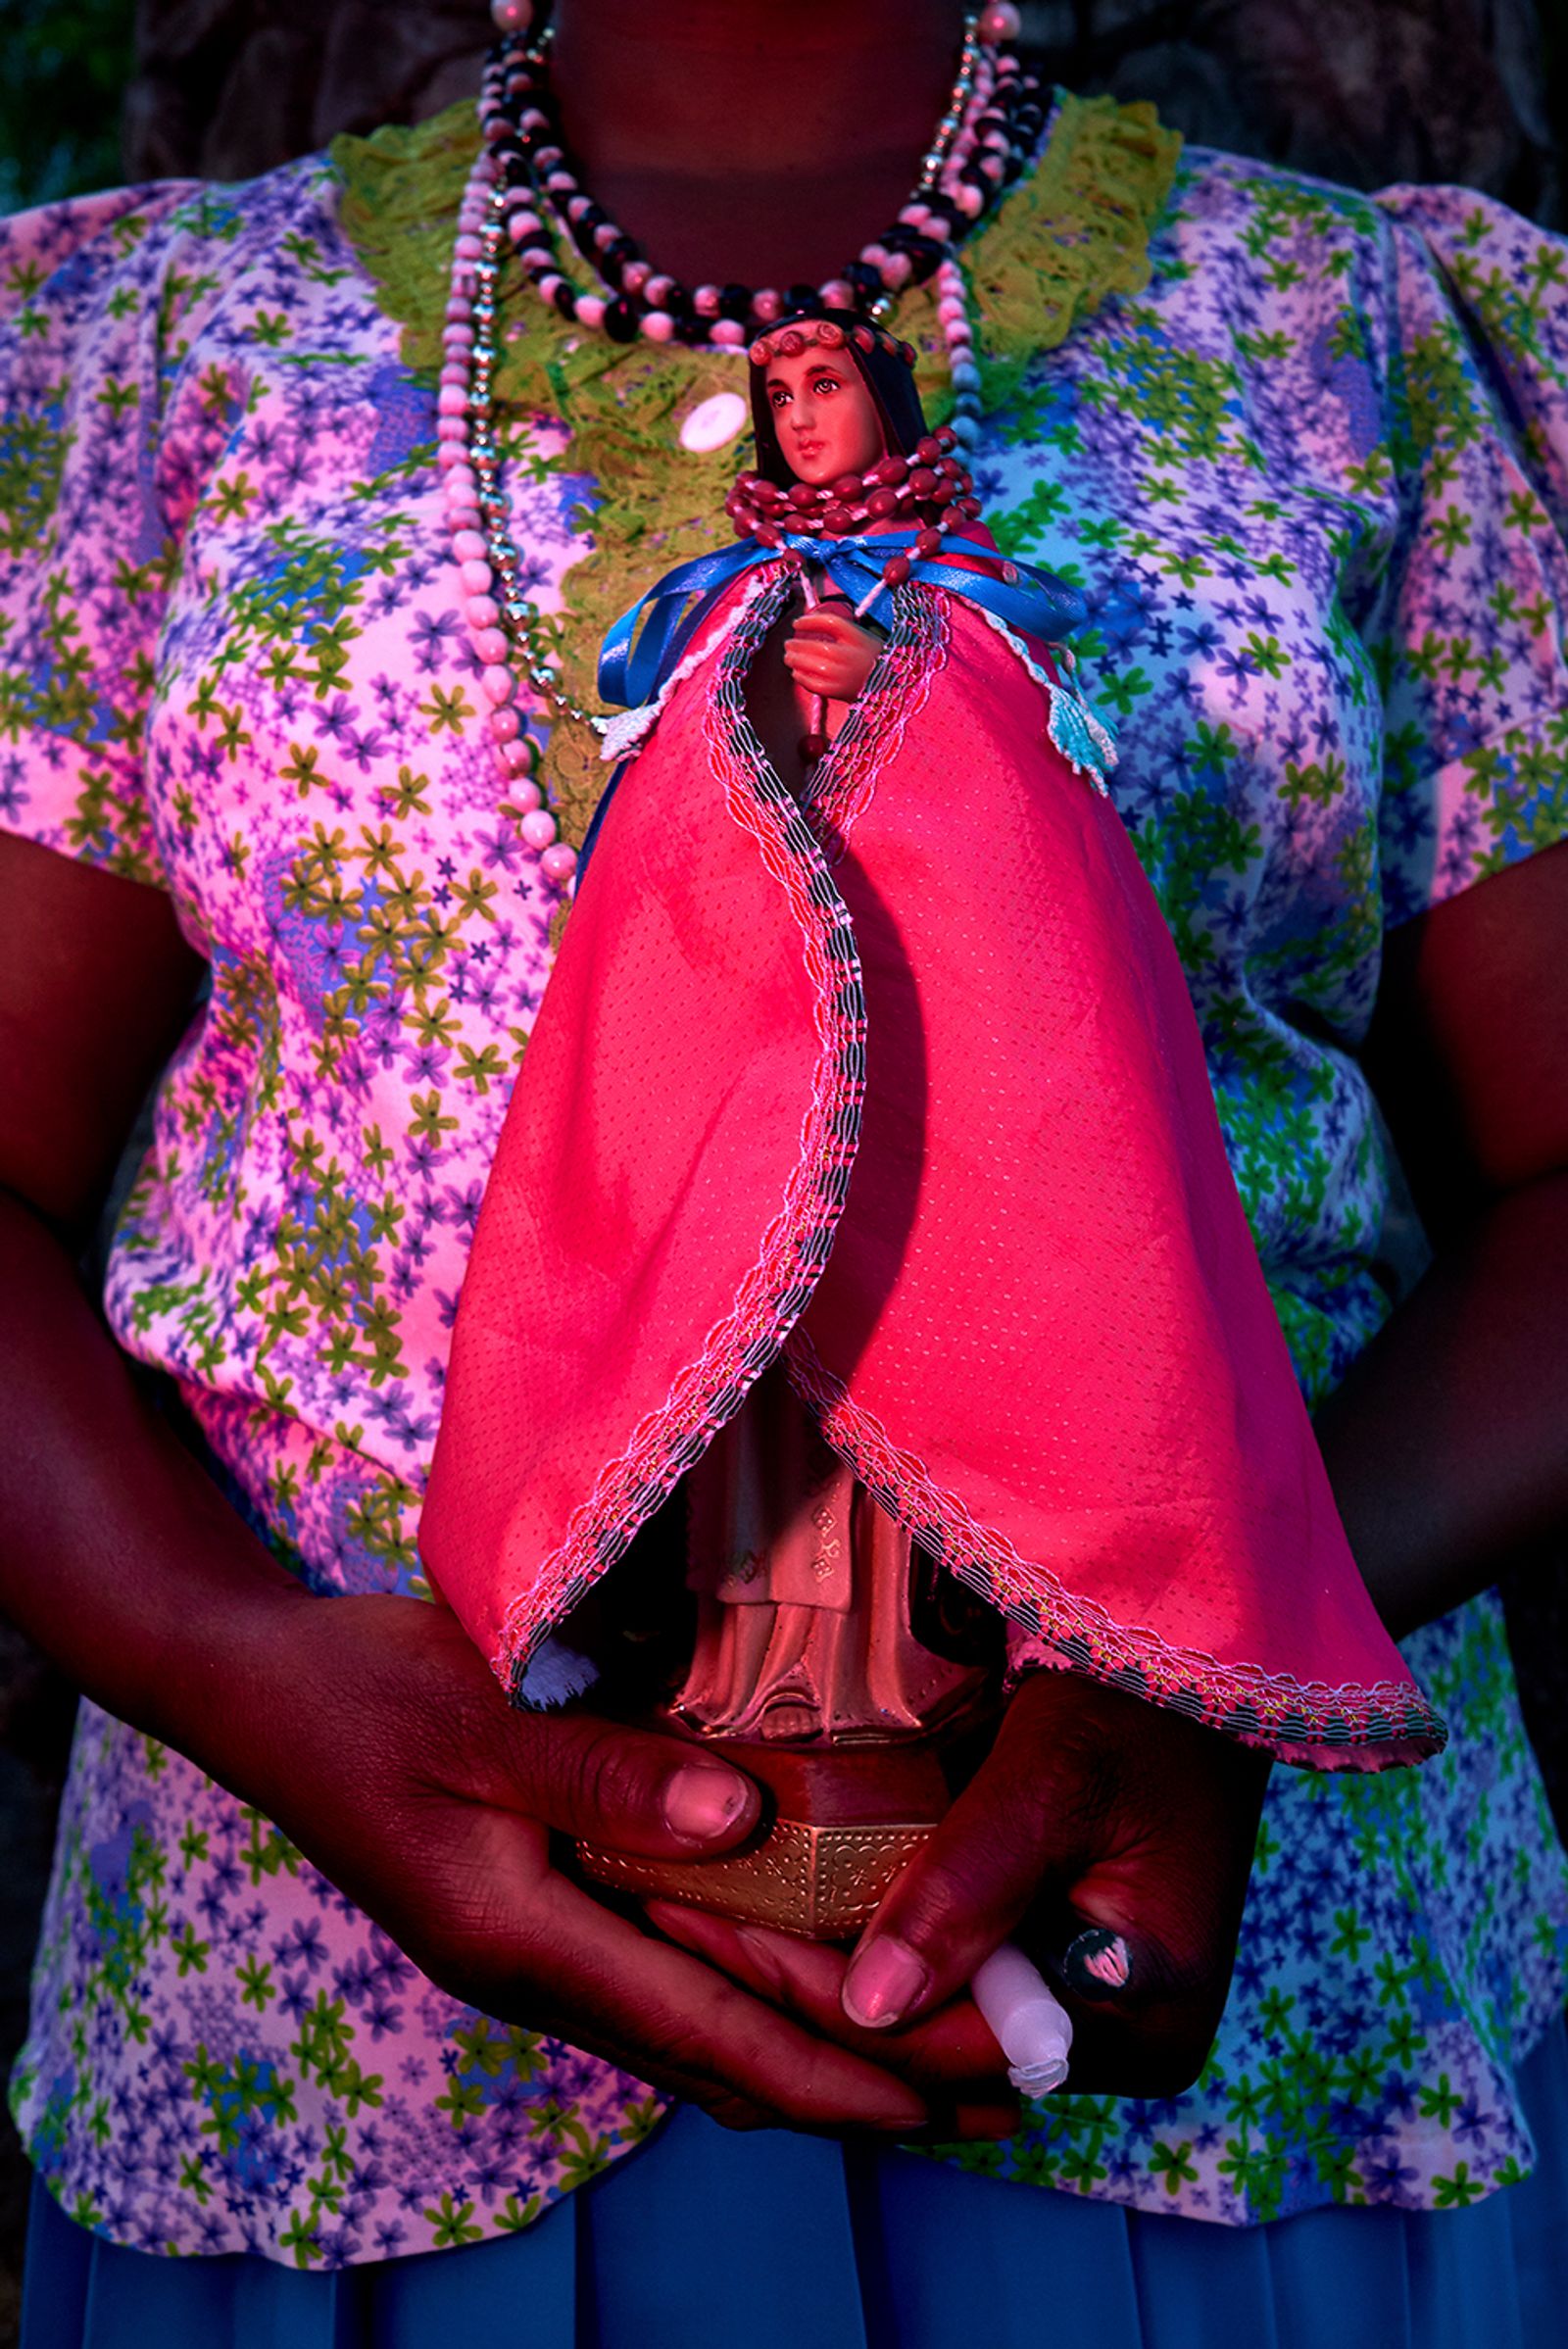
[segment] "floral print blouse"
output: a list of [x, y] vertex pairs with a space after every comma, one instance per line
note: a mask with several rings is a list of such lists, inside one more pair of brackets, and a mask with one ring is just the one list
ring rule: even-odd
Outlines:
[[[152, 1141], [114, 1232], [104, 1301], [121, 1344], [172, 1381], [241, 1508], [318, 1591], [421, 1590], [415, 1537], [466, 1254], [513, 1077], [545, 985], [561, 900], [523, 847], [480, 728], [480, 693], [437, 497], [433, 393], [346, 228], [342, 173], [318, 158], [230, 190], [160, 185], [57, 206], [0, 226], [0, 808], [10, 829], [170, 893], [212, 983], [159, 1089]], [[1397, 188], [1373, 201], [1235, 159], [1189, 151], [1158, 219], [1136, 223], [1137, 267], [989, 380], [977, 479], [999, 540], [1084, 588], [1087, 690], [1120, 727], [1114, 796], [1166, 910], [1190, 981], [1234, 1170], [1305, 1391], [1320, 1399], [1388, 1313], [1411, 1268], [1397, 1176], [1359, 1064], [1386, 929], [1568, 833], [1568, 380], [1565, 248], [1489, 201], [1448, 189]], [[122, 2243], [176, 2253], [251, 2250], [315, 2267], [464, 2244], [513, 2229], [638, 2145], [663, 2108], [648, 2088], [550, 2037], [488, 2021], [436, 1989], [270, 1826], [171, 1751], [83, 1706], [13, 2106], [30, 2155], [69, 2212]], [[1013, 2141], [950, 2157], [1055, 2189], [1245, 2226], [1331, 2201], [1460, 2206], [1531, 2169], [1512, 2072], [1564, 2001], [1568, 1874], [1522, 1728], [1498, 1603], [1489, 1596], [1423, 1630], [1406, 1653], [1452, 1734], [1440, 1760], [1374, 1778], [1273, 1775], [1228, 2015], [1202, 2080], [1183, 2097], [1048, 2099]], [[514, 526], [541, 612], [556, 610], [611, 488], [549, 408], [514, 415], [506, 433]], [[692, 464], [670, 433], [652, 460], [667, 509]]]

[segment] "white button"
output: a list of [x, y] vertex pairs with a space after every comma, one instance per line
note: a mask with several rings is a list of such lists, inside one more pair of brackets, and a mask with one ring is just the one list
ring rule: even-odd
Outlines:
[[734, 391], [723, 391], [713, 395], [699, 404], [684, 419], [678, 429], [681, 446], [690, 452], [706, 454], [725, 446], [739, 435], [751, 419], [748, 402]]

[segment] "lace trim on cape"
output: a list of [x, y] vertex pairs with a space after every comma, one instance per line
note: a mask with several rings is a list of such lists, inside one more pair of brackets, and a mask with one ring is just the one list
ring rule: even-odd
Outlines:
[[790, 590], [783, 578], [750, 604], [719, 657], [707, 721], [708, 750], [732, 818], [754, 836], [765, 865], [785, 894], [811, 983], [818, 1051], [795, 1166], [731, 1310], [693, 1345], [693, 1357], [661, 1405], [640, 1423], [622, 1454], [607, 1463], [568, 1523], [564, 1539], [507, 1611], [493, 1666], [519, 1703], [527, 1701], [529, 1659], [630, 1542], [641, 1526], [740, 1407], [749, 1389], [776, 1355], [816, 1286], [842, 1213], [859, 1138], [866, 1066], [866, 1008], [858, 949], [848, 908], [835, 886], [807, 816], [770, 763], [745, 710], [746, 671]]
[[921, 1460], [895, 1445], [888, 1432], [822, 1363], [805, 1330], [792, 1331], [785, 1349], [790, 1382], [817, 1422], [827, 1443], [920, 1546], [1031, 1638], [1012, 1651], [1013, 1671], [1049, 1665], [1082, 1673], [1274, 1753], [1277, 1759], [1312, 1769], [1382, 1770], [1443, 1750], [1446, 1728], [1412, 1685], [1398, 1682], [1335, 1687], [1266, 1673], [1254, 1664], [1222, 1662], [1200, 1651], [1173, 1646], [1146, 1628], [1120, 1624], [1093, 1599], [1070, 1590], [1044, 1564], [1023, 1559], [1007, 1541], [972, 1518], [957, 1495], [935, 1486]]
[[760, 593], [777, 583], [764, 565], [747, 582], [741, 600], [715, 619], [669, 673], [651, 700], [615, 713], [603, 723], [600, 758], [603, 763], [618, 763], [640, 748], [654, 728], [678, 685], [696, 672], [737, 625]]
[[949, 630], [942, 593], [915, 581], [894, 591], [894, 625], [861, 693], [807, 786], [806, 807], [830, 867], [842, 861], [853, 825], [871, 804], [882, 768], [900, 756], [909, 725], [924, 710], [935, 677], [947, 660]]
[[1061, 675], [1054, 675], [1035, 659], [1025, 641], [997, 614], [977, 605], [979, 615], [1009, 646], [1030, 677], [1039, 685], [1048, 699], [1048, 736], [1074, 773], [1090, 781], [1099, 795], [1109, 798], [1107, 774], [1118, 762], [1112, 735], [1089, 706], [1076, 679], [1074, 656], [1066, 645], [1052, 645], [1053, 656], [1060, 664]]

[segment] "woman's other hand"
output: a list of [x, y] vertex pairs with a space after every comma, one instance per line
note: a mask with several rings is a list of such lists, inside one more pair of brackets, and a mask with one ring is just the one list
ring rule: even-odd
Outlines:
[[516, 1715], [452, 1616], [415, 1597], [313, 1597], [284, 1574], [142, 1395], [78, 1281], [75, 1261], [143, 1094], [187, 1015], [199, 967], [163, 894], [1, 834], [0, 841], [0, 1386], [7, 1421], [0, 1460], [0, 1607], [91, 1696], [254, 1803], [448, 1990], [497, 2016], [559, 2032], [734, 2123], [903, 2129], [925, 2118], [924, 2100], [879, 2064], [814, 2033], [580, 1890], [551, 1865], [553, 1828], [642, 1852], [718, 1849], [746, 1829], [757, 1796], [723, 1765], [697, 1772], [688, 1750], [589, 1720]]
[[844, 608], [822, 603], [796, 619], [782, 657], [795, 684], [806, 692], [836, 702], [851, 703], [858, 698], [882, 650], [882, 640], [870, 629], [860, 626]]
[[247, 1795], [440, 1986], [489, 2015], [566, 2038], [736, 2125], [904, 2131], [925, 2121], [924, 2100], [881, 2065], [791, 2020], [697, 1959], [653, 1937], [561, 1873], [552, 1860], [552, 1831], [650, 1856], [688, 1858], [728, 1848], [753, 1828], [759, 1789], [740, 1771], [686, 1744], [580, 1713], [525, 1714], [513, 1709], [458, 1622], [443, 1608], [396, 1596], [319, 1599], [291, 1593], [239, 1669], [249, 1684], [212, 1764]]
[[[1026, 1679], [1011, 1698], [991, 1752], [925, 1848], [894, 1884], [853, 1953], [820, 1950], [776, 1933], [735, 1929], [662, 1902], [651, 1912], [661, 1927], [810, 2024], [932, 2085], [940, 2077], [956, 2103], [979, 2108], [1005, 2096], [1004, 2063], [966, 1989], [979, 1963], [1004, 1938], [1016, 1939], [1046, 1972], [1074, 2025], [1069, 2091], [1165, 2096], [1193, 2084], [1209, 2051], [1224, 2006], [1269, 1765], [1267, 1757], [1173, 1714], [1074, 1674], [1041, 1671]], [[1074, 1936], [1091, 1926], [1114, 1930], [1130, 1960], [1125, 1983], [1093, 1996], [1054, 1970]], [[948, 2050], [945, 2072], [932, 2073], [932, 2046]]]

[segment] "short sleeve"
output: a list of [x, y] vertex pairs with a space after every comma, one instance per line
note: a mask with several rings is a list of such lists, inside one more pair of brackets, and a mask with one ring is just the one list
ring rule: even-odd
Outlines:
[[1387, 735], [1381, 840], [1386, 916], [1391, 927], [1568, 834], [1568, 679], [1564, 645], [1568, 583], [1568, 246], [1491, 200], [1460, 189], [1400, 187], [1378, 199], [1394, 221], [1390, 376], [1400, 518], [1398, 540], [1365, 633], [1384, 687]]
[[164, 878], [148, 811], [143, 738], [173, 545], [159, 494], [160, 338], [165, 319], [168, 231], [187, 188], [173, 185], [87, 198], [0, 222], [0, 826], [120, 874], [155, 884]]

